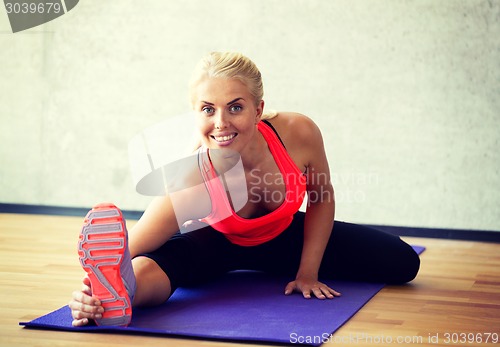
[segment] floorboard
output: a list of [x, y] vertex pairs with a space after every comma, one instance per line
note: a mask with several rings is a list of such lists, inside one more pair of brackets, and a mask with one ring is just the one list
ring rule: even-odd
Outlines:
[[[421, 257], [422, 265], [418, 277], [411, 284], [403, 286], [388, 286], [379, 293], [350, 320], [326, 341], [324, 345], [381, 346], [395, 345], [444, 346], [499, 346], [500, 342], [494, 343], [492, 334], [500, 334], [500, 244], [410, 237], [403, 238], [410, 243], [428, 247]], [[28, 321], [58, 308], [68, 302], [72, 291], [79, 288], [84, 273], [79, 264], [76, 252], [76, 241], [83, 218], [73, 217], [0, 213], [0, 346], [84, 346], [88, 347], [141, 346], [189, 347], [204, 346], [256, 346], [251, 344], [121, 334], [75, 333], [28, 329], [18, 326], [19, 321]], [[135, 221], [128, 221], [129, 228]]]

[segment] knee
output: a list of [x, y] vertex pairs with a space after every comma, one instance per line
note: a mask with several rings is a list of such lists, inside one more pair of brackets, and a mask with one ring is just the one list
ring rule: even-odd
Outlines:
[[144, 282], [144, 278], [148, 277], [149, 274], [153, 271], [154, 271], [154, 260], [153, 262], [150, 258], [143, 256], [139, 256], [137, 257], [132, 259], [132, 261], [134, 272], [135, 277], [137, 282]]
[[147, 306], [160, 304], [166, 301], [169, 297], [171, 293], [171, 286], [169, 278], [156, 262], [147, 257], [140, 256], [133, 259], [133, 266], [137, 284], [137, 287], [133, 302], [134, 306]]
[[417, 275], [419, 271], [420, 267], [420, 260], [419, 255], [409, 245], [408, 248], [405, 252], [400, 254], [397, 259], [395, 259], [396, 262], [393, 273], [390, 277], [389, 281], [386, 282], [389, 284], [402, 284], [407, 283], [413, 280]]

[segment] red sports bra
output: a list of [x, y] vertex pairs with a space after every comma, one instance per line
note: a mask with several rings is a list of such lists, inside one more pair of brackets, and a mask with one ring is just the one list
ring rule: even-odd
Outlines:
[[296, 165], [288, 154], [283, 144], [272, 126], [267, 121], [260, 121], [257, 127], [265, 139], [284, 180], [286, 188], [285, 198], [280, 206], [275, 210], [260, 217], [248, 219], [238, 216], [231, 206], [224, 186], [217, 174], [211, 162], [208, 148], [200, 149], [199, 156], [200, 171], [202, 175], [207, 189], [210, 195], [212, 207], [209, 215], [201, 220], [225, 235], [228, 240], [235, 244], [243, 246], [255, 246], [266, 242], [276, 237], [288, 227], [293, 220], [293, 216], [301, 206], [305, 196], [306, 188], [306, 177]]

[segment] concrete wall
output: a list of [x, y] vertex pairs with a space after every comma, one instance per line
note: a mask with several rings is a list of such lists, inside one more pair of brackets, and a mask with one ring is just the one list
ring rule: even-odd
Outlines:
[[215, 50], [238, 50], [251, 57], [261, 69], [264, 77], [266, 104], [273, 109], [302, 112], [315, 120], [323, 130], [337, 195], [337, 219], [363, 223], [411, 226], [500, 230], [500, 3], [496, 1], [395, 1], [263, 0], [113, 1], [85, 0], [67, 14], [42, 26], [12, 35], [6, 13], [0, 11], [0, 202], [87, 207], [99, 201], [113, 201], [124, 209], [144, 209], [150, 199], [136, 194], [130, 175], [127, 154], [127, 142], [145, 127], [188, 110], [187, 81], [194, 65], [205, 53]]

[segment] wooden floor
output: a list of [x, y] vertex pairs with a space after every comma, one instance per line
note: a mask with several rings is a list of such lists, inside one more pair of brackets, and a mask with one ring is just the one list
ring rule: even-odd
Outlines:
[[[427, 250], [423, 254], [420, 274], [411, 285], [386, 287], [324, 344], [363, 346], [413, 345], [426, 346], [500, 346], [500, 342], [493, 343], [494, 334], [500, 334], [500, 244], [416, 238], [403, 238], [411, 243], [426, 246]], [[256, 345], [148, 336], [113, 334], [59, 332], [22, 328], [17, 324], [21, 321], [28, 321], [65, 305], [69, 300], [72, 291], [79, 288], [83, 274], [76, 253], [76, 240], [83, 218], [35, 215], [0, 214], [0, 346], [123, 346], [245, 346]]]

